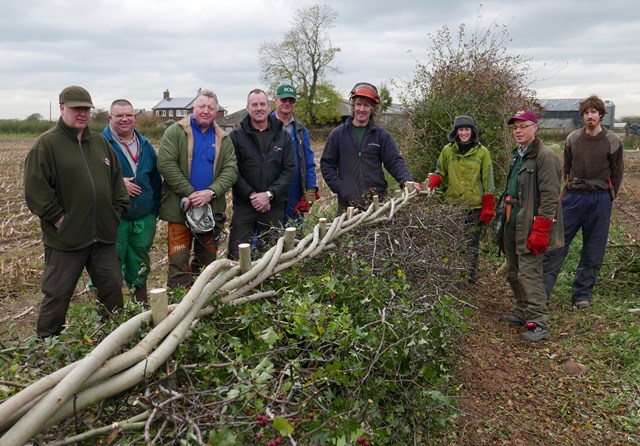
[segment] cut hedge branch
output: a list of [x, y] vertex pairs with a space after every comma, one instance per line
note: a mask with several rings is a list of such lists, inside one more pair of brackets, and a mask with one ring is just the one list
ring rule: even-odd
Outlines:
[[203, 307], [215, 296], [219, 301], [241, 303], [274, 295], [252, 291], [272, 275], [296, 264], [307, 257], [313, 257], [332, 245], [335, 238], [359, 226], [392, 219], [396, 211], [418, 193], [406, 190], [396, 198], [391, 198], [377, 209], [372, 203], [366, 211], [354, 214], [353, 218], [346, 220], [346, 213], [336, 218], [321, 238], [319, 224], [291, 250], [283, 252], [284, 236], [243, 275], [238, 264], [225, 259], [217, 260], [206, 267], [179, 304], [170, 306], [170, 314], [154, 327], [130, 350], [122, 351], [124, 346], [132, 342], [151, 322], [151, 310], [135, 316], [117, 328], [83, 358], [39, 380], [0, 404], [0, 432], [5, 431], [0, 440], [1, 445], [21, 445], [43, 430], [67, 418], [83, 408], [124, 391], [150, 378], [168, 359], [180, 343], [184, 341]]

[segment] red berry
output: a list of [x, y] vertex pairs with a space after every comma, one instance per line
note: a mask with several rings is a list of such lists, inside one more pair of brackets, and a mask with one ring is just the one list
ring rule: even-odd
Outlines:
[[277, 437], [275, 440], [276, 445], [278, 445], [282, 444], [282, 440], [283, 441], [281, 437]]
[[365, 441], [363, 444], [363, 446], [370, 446], [370, 442], [369, 441]]
[[262, 433], [258, 433], [257, 435], [256, 433], [256, 438], [257, 440], [261, 440], [263, 438], [263, 434]]
[[329, 299], [330, 300], [332, 301], [336, 299], [337, 298], [337, 294], [334, 294], [330, 296]]
[[311, 419], [315, 418], [314, 417], [314, 413], [312, 412], [311, 412], [308, 414], [308, 418]]
[[362, 436], [360, 436], [356, 441], [357, 444], [362, 444], [366, 441], [366, 437]]

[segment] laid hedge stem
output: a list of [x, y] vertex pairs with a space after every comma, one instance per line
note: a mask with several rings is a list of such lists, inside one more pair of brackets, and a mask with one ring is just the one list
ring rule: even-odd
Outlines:
[[[239, 276], [240, 268], [237, 263], [226, 259], [216, 260], [205, 268], [180, 303], [170, 306], [170, 312], [164, 320], [150, 331], [131, 349], [121, 353], [117, 353], [151, 322], [151, 310], [133, 317], [119, 326], [82, 359], [66, 366], [42, 378], [0, 404], [0, 432], [5, 431], [0, 440], [0, 446], [24, 445], [35, 435], [69, 417], [81, 409], [131, 388], [151, 376], [166, 361], [185, 338], [205, 305], [214, 297], [225, 303], [254, 300], [250, 292], [272, 275], [293, 265], [308, 257], [313, 257], [331, 246], [334, 239], [359, 226], [392, 219], [396, 211], [420, 193], [416, 190], [405, 188], [376, 209], [373, 203], [363, 212], [355, 213], [351, 219], [346, 219], [344, 214], [334, 219], [324, 236], [320, 238], [319, 224], [290, 251], [283, 252], [284, 236], [258, 260], [253, 263], [249, 271]], [[255, 296], [270, 296], [270, 293], [259, 293]]]

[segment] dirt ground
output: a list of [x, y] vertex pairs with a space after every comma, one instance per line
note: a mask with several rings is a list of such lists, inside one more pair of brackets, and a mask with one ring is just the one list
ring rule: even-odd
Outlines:
[[[555, 445], [592, 444], [590, 433], [595, 427], [590, 423], [568, 422], [562, 418], [568, 398], [575, 404], [581, 404], [580, 386], [589, 386], [589, 377], [569, 375], [563, 367], [573, 354], [560, 343], [569, 333], [557, 330], [550, 341], [532, 345], [519, 342], [517, 330], [496, 323], [497, 317], [510, 308], [509, 292], [504, 278], [493, 270], [493, 266], [482, 263], [480, 281], [471, 289], [478, 309], [473, 312], [454, 380], [460, 387], [461, 396], [458, 403], [461, 413], [451, 445], [523, 445], [534, 444]], [[33, 140], [0, 139], [0, 167], [4, 172], [0, 192], [0, 343], [33, 335], [40, 296], [38, 285], [42, 262], [42, 251], [37, 220], [30, 215], [24, 204], [22, 188], [22, 161]], [[625, 179], [620, 195], [614, 206], [614, 224], [625, 228], [634, 240], [640, 240], [640, 152], [626, 153]], [[154, 274], [150, 281], [150, 288], [162, 286], [166, 270], [165, 247], [166, 232], [162, 223], [158, 225], [157, 244], [152, 253]], [[84, 277], [79, 284], [74, 299], [88, 299]], [[566, 303], [552, 302], [552, 312], [568, 311]], [[588, 395], [583, 401], [593, 402], [597, 395]], [[628, 444], [611, 438], [610, 444]], [[559, 391], [571, 397], [558, 398]]]
[[[579, 417], [584, 407], [595, 407], [602, 396], [599, 392], [615, 393], [615, 388], [607, 389], [607, 383], [593, 384], [594, 377], [587, 373], [575, 372], [567, 366], [581, 360], [577, 353], [566, 348], [567, 341], [577, 334], [576, 351], [580, 342], [579, 335], [581, 328], [577, 320], [563, 327], [555, 327], [550, 341], [532, 345], [518, 340], [519, 330], [497, 322], [499, 315], [509, 313], [511, 293], [504, 278], [493, 271], [484, 269], [475, 293], [478, 310], [474, 312], [458, 366], [455, 380], [461, 387], [462, 396], [458, 402], [461, 416], [457, 424], [457, 435], [451, 444], [462, 445], [597, 445], [608, 444], [625, 445], [636, 444], [618, 436], [599, 431], [605, 427], [604, 417], [616, 416], [596, 409], [590, 416]], [[640, 152], [625, 154], [625, 178], [620, 194], [614, 205], [613, 224], [624, 228], [630, 235], [630, 243], [640, 241]], [[551, 299], [550, 305], [551, 315], [575, 311], [568, 303]]]

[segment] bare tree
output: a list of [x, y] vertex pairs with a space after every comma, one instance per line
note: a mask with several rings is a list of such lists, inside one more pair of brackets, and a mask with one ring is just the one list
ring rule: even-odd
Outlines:
[[281, 42], [267, 42], [261, 45], [258, 51], [261, 70], [261, 80], [274, 90], [278, 83], [289, 82], [297, 88], [300, 101], [297, 109], [299, 114], [307, 115], [311, 125], [326, 120], [326, 116], [318, 116], [319, 101], [325, 102], [321, 110], [337, 110], [338, 103], [333, 107], [326, 107], [327, 96], [335, 101], [340, 95], [319, 95], [319, 86], [333, 90], [333, 86], [328, 78], [328, 74], [341, 72], [333, 63], [340, 48], [332, 46], [328, 30], [333, 27], [337, 18], [337, 12], [327, 5], [314, 5], [296, 10], [292, 22], [292, 28], [286, 32]]

